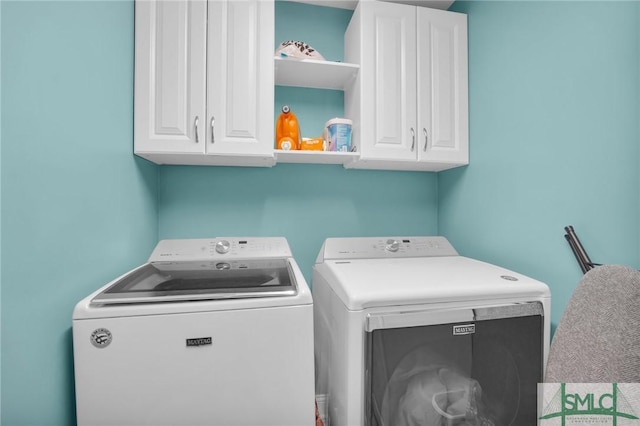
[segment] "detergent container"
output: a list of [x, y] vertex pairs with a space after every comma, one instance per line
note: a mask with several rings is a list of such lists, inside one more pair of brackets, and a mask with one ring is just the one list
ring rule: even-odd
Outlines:
[[346, 152], [350, 152], [351, 150], [352, 120], [343, 118], [335, 118], [326, 122], [324, 134], [327, 142], [328, 150], [333, 151]]
[[290, 109], [288, 105], [284, 105], [276, 123], [276, 148], [280, 150], [299, 150], [301, 142], [299, 124], [296, 116]]

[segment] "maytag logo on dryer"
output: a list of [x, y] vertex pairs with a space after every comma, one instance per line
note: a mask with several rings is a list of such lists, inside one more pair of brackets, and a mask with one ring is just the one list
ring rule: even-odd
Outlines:
[[205, 337], [201, 338], [190, 338], [186, 339], [186, 346], [189, 347], [195, 347], [207, 345], [212, 345], [212, 338], [210, 337]]
[[453, 335], [463, 335], [474, 334], [475, 332], [475, 324], [466, 324], [462, 325], [454, 325], [453, 328]]

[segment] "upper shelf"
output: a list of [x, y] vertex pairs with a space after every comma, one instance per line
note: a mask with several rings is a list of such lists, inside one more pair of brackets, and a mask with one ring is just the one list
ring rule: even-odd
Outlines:
[[275, 71], [275, 85], [325, 89], [344, 90], [346, 86], [357, 74], [359, 70], [359, 65], [354, 64], [306, 59], [302, 60], [274, 57]]

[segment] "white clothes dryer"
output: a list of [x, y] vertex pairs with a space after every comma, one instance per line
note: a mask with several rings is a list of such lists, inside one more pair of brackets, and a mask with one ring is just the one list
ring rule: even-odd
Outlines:
[[313, 282], [316, 368], [316, 394], [326, 401], [329, 426], [433, 426], [448, 425], [521, 426], [537, 424], [537, 384], [542, 381], [549, 344], [550, 316], [550, 292], [545, 284], [509, 270], [459, 255], [444, 237], [404, 237], [400, 238], [330, 238], [325, 241], [313, 270]]
[[107, 284], [79, 302], [73, 313], [73, 340], [77, 418], [79, 426], [274, 425], [314, 425], [313, 305], [311, 293], [284, 238], [215, 238], [217, 239], [161, 240], [146, 263]]

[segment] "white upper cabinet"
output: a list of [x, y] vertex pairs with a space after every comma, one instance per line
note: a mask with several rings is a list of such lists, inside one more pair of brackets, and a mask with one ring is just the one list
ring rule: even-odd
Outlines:
[[360, 78], [357, 82], [359, 94], [351, 100], [351, 90], [346, 90], [346, 115], [354, 118], [354, 141], [363, 159], [369, 160], [373, 159], [386, 160], [394, 159], [415, 160], [416, 98], [416, 34], [415, 7], [388, 3], [377, 3], [361, 2], [354, 14], [345, 37], [345, 57], [361, 65]]
[[256, 0], [205, 1], [201, 0], [157, 1], [136, 1], [136, 78], [135, 101], [135, 153], [159, 164], [193, 164], [270, 166], [274, 164], [273, 143], [274, 72], [273, 67], [274, 23], [274, 1]]
[[204, 130], [206, 98], [206, 1], [136, 1], [135, 21], [136, 54], [135, 59], [135, 151], [141, 153], [204, 153]]
[[357, 79], [345, 92], [345, 114], [354, 119], [353, 137], [361, 158], [345, 166], [352, 168], [437, 171], [468, 164], [467, 45], [466, 15], [450, 12], [399, 4], [369, 1], [359, 3], [345, 35], [345, 60], [361, 65]]
[[274, 66], [273, 62], [274, 40], [274, 1], [254, 0], [232, 0], [228, 1], [210, 0], [208, 9], [209, 30], [207, 64], [207, 80], [208, 84], [207, 101], [208, 119], [207, 134], [207, 152], [214, 154], [253, 156], [273, 159], [274, 128], [273, 118], [274, 98]]
[[[273, 166], [277, 161], [342, 164], [349, 168], [437, 171], [468, 164], [467, 20], [464, 14], [397, 3], [369, 0], [358, 3], [346, 32], [344, 62], [274, 59], [275, 0], [137, 0], [135, 4], [135, 154], [159, 164]], [[292, 86], [344, 90], [345, 116], [353, 121], [352, 145], [356, 151], [347, 153], [325, 152], [279, 151], [274, 149], [274, 84]]]
[[418, 160], [423, 163], [436, 164], [438, 168], [446, 168], [468, 164], [469, 159], [468, 146], [468, 63], [467, 40], [467, 17], [463, 14], [424, 8], [417, 8], [418, 38], [417, 52], [418, 60], [417, 76], [418, 88], [418, 108], [417, 112], [418, 122]]

